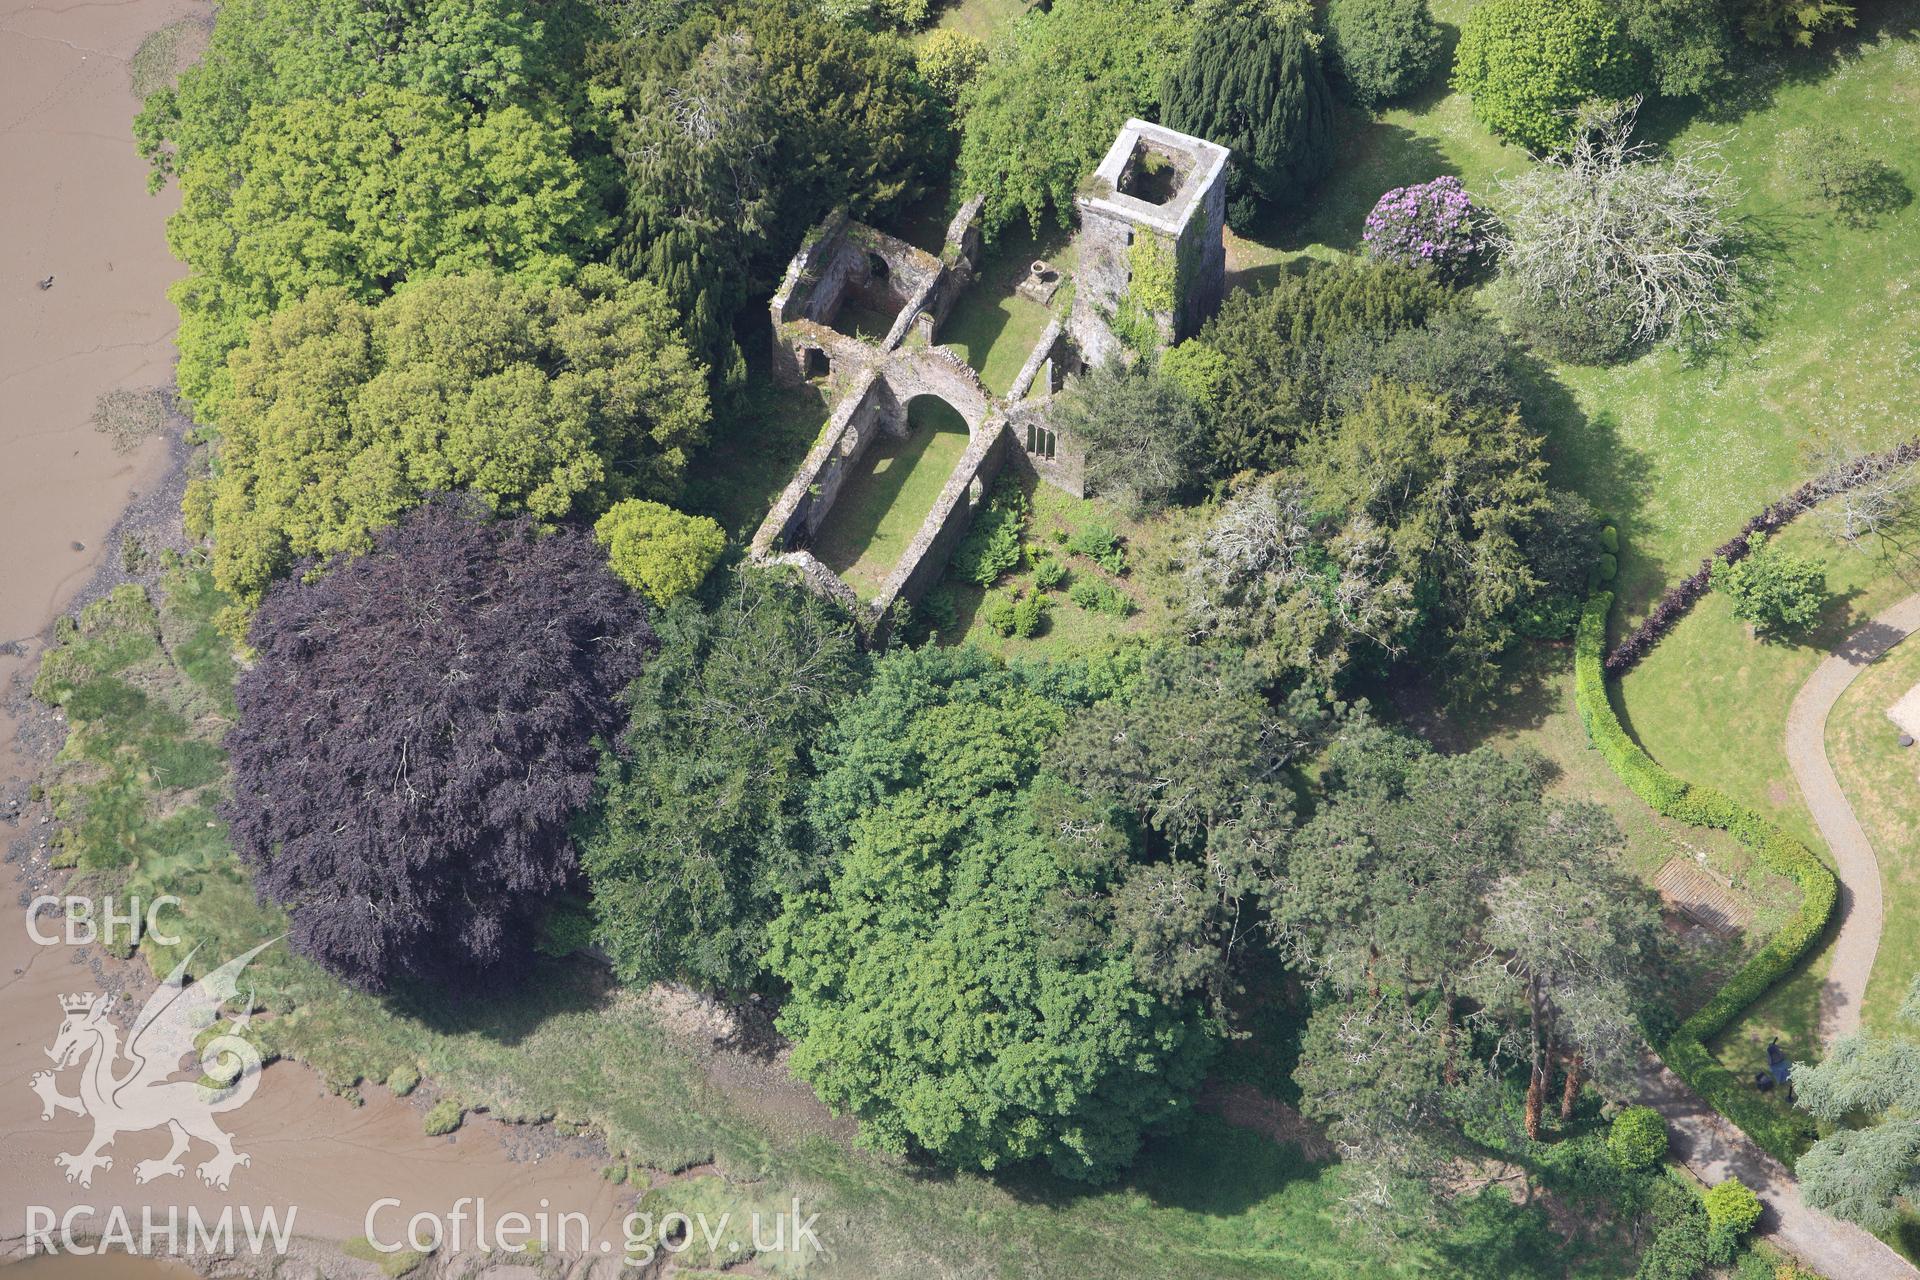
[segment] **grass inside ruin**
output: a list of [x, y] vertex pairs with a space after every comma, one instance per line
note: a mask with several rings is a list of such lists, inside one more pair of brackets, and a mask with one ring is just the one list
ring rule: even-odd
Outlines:
[[1074, 256], [1064, 232], [1049, 232], [1038, 239], [1022, 227], [1009, 227], [989, 246], [975, 278], [936, 333], [937, 342], [957, 349], [993, 394], [1005, 397], [1055, 311], [1014, 291], [1035, 259], [1042, 259], [1069, 273]]
[[871, 599], [888, 577], [925, 520], [969, 443], [965, 421], [956, 410], [934, 397], [924, 395], [908, 403], [908, 433], [904, 439], [881, 432], [850, 471], [812, 545], [813, 553], [864, 598]]

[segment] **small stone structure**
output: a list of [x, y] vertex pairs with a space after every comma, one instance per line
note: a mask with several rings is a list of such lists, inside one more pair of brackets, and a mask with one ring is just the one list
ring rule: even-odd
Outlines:
[[1019, 295], [1044, 306], [1051, 304], [1060, 287], [1062, 280], [1060, 271], [1043, 260], [1036, 259], [1030, 265], [1028, 274], [1015, 289]]
[[[821, 435], [756, 533], [750, 548], [756, 560], [793, 564], [815, 588], [847, 604], [872, 632], [884, 632], [897, 600], [917, 601], [937, 579], [1000, 471], [1011, 460], [1077, 497], [1085, 494], [1085, 449], [1051, 423], [1047, 405], [1069, 376], [1087, 367], [1185, 338], [1217, 308], [1224, 285], [1224, 215], [1226, 148], [1131, 119], [1080, 197], [1080, 265], [1072, 309], [1048, 323], [1005, 397], [995, 396], [956, 350], [936, 344], [940, 327], [981, 262], [980, 196], [965, 203], [947, 230], [943, 251], [934, 255], [836, 212], [809, 234], [770, 303], [773, 377], [784, 386], [825, 379], [835, 404]], [[965, 419], [970, 441], [921, 527], [872, 601], [866, 602], [807, 549], [829, 514], [847, 477], [880, 433], [905, 436], [911, 399], [936, 395]], [[1051, 306], [1065, 279], [1052, 265], [1037, 260], [1015, 291]]]

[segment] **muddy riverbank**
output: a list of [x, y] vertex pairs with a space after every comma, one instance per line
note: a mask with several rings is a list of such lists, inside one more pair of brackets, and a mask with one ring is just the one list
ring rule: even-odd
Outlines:
[[[0, 846], [9, 852], [0, 899], [0, 1259], [25, 1253], [29, 1213], [70, 1216], [83, 1234], [111, 1225], [113, 1211], [218, 1215], [227, 1208], [296, 1210], [295, 1234], [310, 1241], [345, 1241], [365, 1234], [368, 1210], [384, 1198], [399, 1202], [379, 1220], [391, 1227], [415, 1210], [442, 1214], [463, 1197], [485, 1198], [490, 1214], [580, 1213], [598, 1238], [618, 1241], [626, 1197], [601, 1177], [591, 1143], [475, 1118], [453, 1135], [430, 1139], [421, 1129], [423, 1102], [369, 1087], [362, 1107], [330, 1094], [310, 1071], [285, 1063], [266, 1068], [257, 1095], [226, 1118], [236, 1148], [251, 1158], [223, 1192], [186, 1173], [136, 1183], [136, 1164], [166, 1155], [165, 1128], [124, 1133], [88, 1187], [67, 1181], [55, 1157], [84, 1148], [94, 1129], [89, 1118], [60, 1112], [48, 1119], [31, 1084], [64, 1020], [63, 999], [83, 992], [136, 1005], [152, 978], [90, 947], [37, 943], [27, 931], [26, 902], [62, 878], [44, 868], [49, 816], [30, 797], [31, 777], [65, 732], [55, 716], [27, 704], [23, 692], [55, 618], [123, 576], [121, 538], [132, 533], [151, 550], [178, 543], [179, 425], [123, 454], [88, 421], [102, 393], [170, 385], [176, 317], [164, 291], [182, 270], [168, 253], [163, 226], [178, 197], [146, 193], [146, 166], [132, 149], [130, 60], [147, 33], [182, 19], [206, 20], [211, 8], [199, 0], [141, 0], [111, 5], [0, 0], [0, 225], [0, 691]], [[376, 1267], [325, 1253], [326, 1275], [378, 1274]], [[105, 1258], [85, 1273], [103, 1280], [131, 1274]]]

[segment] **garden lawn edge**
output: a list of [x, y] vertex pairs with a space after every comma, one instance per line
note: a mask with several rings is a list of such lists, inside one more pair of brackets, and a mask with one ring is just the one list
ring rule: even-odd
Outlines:
[[1575, 647], [1575, 706], [1592, 742], [1624, 784], [1659, 814], [1687, 824], [1726, 830], [1770, 869], [1796, 880], [1802, 893], [1798, 912], [1667, 1040], [1659, 1052], [1669, 1067], [1765, 1150], [1790, 1166], [1812, 1137], [1811, 1121], [1802, 1117], [1784, 1119], [1755, 1100], [1744, 1083], [1713, 1058], [1704, 1043], [1791, 972], [1807, 956], [1824, 929], [1837, 901], [1838, 881], [1805, 845], [1717, 790], [1683, 781], [1653, 760], [1627, 733], [1612, 703], [1604, 667], [1608, 618], [1613, 601], [1612, 592], [1598, 591], [1589, 598], [1580, 620]]

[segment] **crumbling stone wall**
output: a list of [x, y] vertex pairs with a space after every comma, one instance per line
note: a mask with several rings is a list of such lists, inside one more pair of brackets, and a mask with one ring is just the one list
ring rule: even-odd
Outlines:
[[1008, 430], [1015, 453], [1035, 476], [1077, 497], [1086, 497], [1084, 446], [1069, 433], [1058, 430], [1047, 409], [1052, 396], [1060, 390], [1066, 378], [1083, 369], [1078, 353], [1058, 318], [1049, 322], [1012, 385], [1007, 400]]
[[[938, 327], [973, 276], [980, 256], [979, 212], [983, 202], [977, 198], [964, 206], [949, 228], [947, 245], [937, 256], [849, 218], [845, 210], [837, 210], [810, 232], [769, 304], [773, 333], [772, 373], [780, 385], [797, 386], [816, 372], [808, 368], [808, 351], [826, 353], [831, 367], [842, 365], [857, 354], [820, 338], [822, 329], [861, 347], [865, 356], [893, 351], [915, 334], [922, 345], [931, 345]], [[888, 331], [878, 341], [855, 338], [834, 326], [846, 305], [855, 299], [864, 309], [892, 316]]]
[[875, 613], [886, 614], [898, 598], [916, 602], [940, 579], [955, 548], [966, 532], [1010, 454], [1010, 437], [1003, 422], [997, 419], [982, 430], [975, 432], [929, 513], [874, 600]]
[[[949, 226], [942, 254], [933, 256], [835, 212], [809, 235], [770, 304], [774, 378], [787, 386], [824, 375], [839, 397], [827, 426], [754, 537], [754, 557], [798, 565], [810, 581], [837, 599], [858, 601], [851, 588], [803, 549], [832, 508], [846, 477], [879, 431], [906, 431], [906, 405], [918, 395], [934, 395], [958, 410], [968, 426], [970, 442], [915, 536], [872, 602], [857, 609], [870, 634], [884, 635], [896, 600], [916, 601], [938, 580], [996, 476], [1011, 463], [1079, 497], [1085, 494], [1085, 447], [1053, 424], [1047, 407], [1066, 377], [1091, 364], [1135, 357], [1191, 335], [1217, 308], [1226, 283], [1224, 245], [1226, 148], [1138, 120], [1130, 120], [1076, 201], [1080, 219], [1075, 301], [1067, 319], [1050, 321], [1005, 398], [994, 396], [957, 351], [937, 344], [940, 327], [980, 266], [982, 248], [979, 218], [983, 197], [968, 201]], [[872, 308], [877, 297], [893, 315], [884, 335], [867, 340], [839, 330], [834, 323], [850, 296]]]
[[751, 546], [754, 555], [766, 558], [777, 556], [812, 538], [830, 510], [848, 473], [864, 454], [879, 430], [900, 431], [898, 408], [874, 371], [864, 370], [836, 408], [815, 443], [757, 531]]

